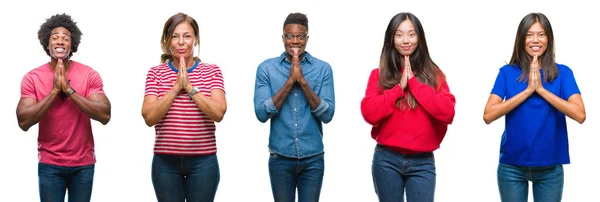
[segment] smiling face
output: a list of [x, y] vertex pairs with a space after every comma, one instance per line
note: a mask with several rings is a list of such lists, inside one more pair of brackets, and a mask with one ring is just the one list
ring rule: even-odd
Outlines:
[[536, 55], [540, 56], [546, 51], [548, 43], [548, 39], [546, 35], [545, 31], [541, 24], [537, 22], [530, 26], [530, 27], [526, 35], [525, 44], [525, 49], [528, 55], [532, 56], [532, 57]]
[[304, 54], [307, 41], [308, 41], [307, 28], [306, 26], [298, 24], [287, 24], [284, 28], [284, 32], [282, 37], [284, 44], [285, 49], [288, 55], [293, 56], [293, 51], [297, 51], [299, 55]]
[[397, 51], [403, 56], [408, 55], [410, 56], [416, 50], [419, 40], [415, 28], [413, 24], [410, 20], [406, 19], [399, 24], [394, 35], [394, 44]]
[[193, 48], [195, 44], [196, 39], [194, 31], [190, 24], [187, 22], [183, 22], [178, 24], [172, 33], [171, 38], [170, 49], [174, 59], [178, 59], [180, 56], [184, 56], [186, 58], [193, 57]]
[[51, 35], [50, 35], [48, 48], [50, 55], [54, 58], [59, 58], [64, 59], [68, 57], [70, 53], [71, 49], [71, 32], [65, 28], [63, 27], [56, 27], [51, 31]]

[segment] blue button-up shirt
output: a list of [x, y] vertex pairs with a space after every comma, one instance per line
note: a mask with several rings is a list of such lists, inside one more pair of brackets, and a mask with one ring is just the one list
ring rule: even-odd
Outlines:
[[334, 86], [332, 69], [328, 63], [313, 57], [307, 51], [300, 63], [304, 77], [313, 91], [317, 94], [320, 99], [320, 103], [315, 110], [311, 110], [303, 91], [298, 83], [295, 84], [287, 96], [280, 110], [277, 110], [273, 102], [272, 98], [285, 84], [289, 76], [291, 63], [284, 52], [278, 57], [267, 59], [258, 66], [256, 76], [254, 100], [255, 113], [258, 120], [264, 123], [271, 118], [270, 124], [269, 147], [270, 151], [283, 156], [293, 158], [304, 158], [314, 156], [323, 153], [323, 145], [322, 138], [323, 134], [322, 123], [327, 123], [331, 121], [333, 117], [335, 109]]

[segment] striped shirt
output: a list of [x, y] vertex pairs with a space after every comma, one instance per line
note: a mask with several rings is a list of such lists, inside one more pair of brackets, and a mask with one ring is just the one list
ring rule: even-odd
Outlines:
[[[215, 126], [214, 122], [206, 114], [199, 110], [196, 104], [190, 99], [185, 91], [181, 91], [173, 102], [170, 108], [164, 117], [155, 124], [155, 135], [154, 154], [186, 155], [208, 155], [216, 153]], [[194, 66], [188, 70], [188, 77], [192, 85], [198, 92], [210, 97], [211, 90], [216, 89], [224, 90], [224, 84], [221, 69], [216, 65], [196, 62]], [[147, 74], [145, 90], [145, 96], [156, 96], [160, 99], [172, 88], [176, 81], [178, 69], [173, 67], [170, 63], [164, 63], [150, 69]]]

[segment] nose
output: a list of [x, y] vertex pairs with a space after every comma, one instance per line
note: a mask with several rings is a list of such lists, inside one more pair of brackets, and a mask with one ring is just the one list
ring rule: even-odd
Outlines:
[[179, 45], [185, 45], [185, 41], [183, 37], [179, 37], [178, 40]]
[[536, 35], [534, 35], [532, 39], [532, 42], [536, 43], [539, 42], [539, 37]]
[[406, 35], [402, 37], [402, 43], [405, 44], [409, 44], [409, 40], [408, 35], [407, 37]]

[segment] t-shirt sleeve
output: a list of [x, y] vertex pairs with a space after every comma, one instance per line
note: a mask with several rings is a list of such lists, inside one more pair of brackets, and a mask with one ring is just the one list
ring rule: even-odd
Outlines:
[[[563, 74], [561, 79], [562, 83], [562, 92], [561, 92], [563, 100], [567, 100], [574, 94], [581, 94], [575, 79], [574, 76], [573, 71], [569, 68], [567, 66], [563, 72], [559, 72]], [[561, 75], [558, 76], [561, 77]]]
[[89, 86], [89, 91], [88, 96], [94, 94], [100, 93], [104, 93], [102, 79], [100, 75], [97, 71], [91, 71], [90, 75]]
[[212, 70], [211, 77], [212, 77], [211, 82], [211, 90], [218, 89], [225, 91], [223, 77], [222, 72], [218, 66], [216, 65], [214, 65]]
[[33, 79], [33, 75], [31, 73], [27, 73], [23, 78], [21, 82], [21, 98], [33, 98], [39, 101], [37, 98], [36, 91]]
[[501, 98], [504, 99], [506, 95], [506, 77], [505, 73], [501, 68], [500, 70], [495, 81], [491, 94], [493, 94], [497, 95]]
[[145, 92], [144, 96], [152, 95], [155, 96], [159, 96], [158, 91], [158, 85], [156, 79], [156, 75], [155, 71], [152, 70], [154, 69], [150, 69], [147, 74], [145, 86]]

